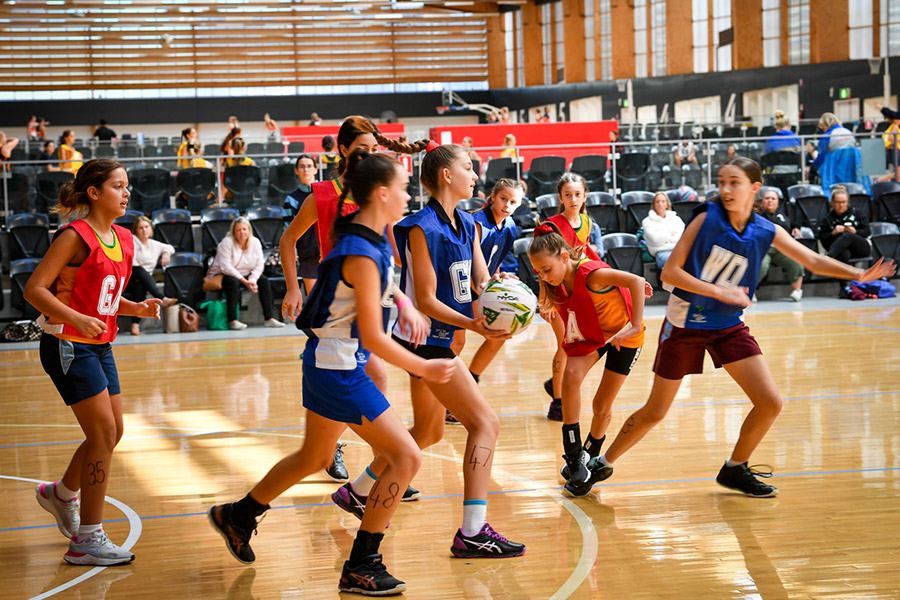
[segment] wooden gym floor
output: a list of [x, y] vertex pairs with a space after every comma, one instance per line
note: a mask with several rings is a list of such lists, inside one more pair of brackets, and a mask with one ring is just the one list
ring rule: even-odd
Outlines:
[[[614, 476], [583, 499], [566, 499], [560, 491], [560, 425], [544, 418], [548, 399], [542, 388], [555, 342], [543, 321], [507, 344], [480, 385], [502, 420], [487, 517], [498, 531], [529, 546], [523, 558], [468, 561], [450, 558], [449, 547], [461, 519], [463, 429], [448, 425], [444, 441], [429, 449], [415, 484], [424, 498], [399, 507], [383, 544], [386, 565], [408, 584], [409, 599], [679, 598], [899, 598], [900, 582], [900, 301], [857, 302], [804, 300], [802, 304], [760, 303], [747, 316], [785, 398], [785, 409], [752, 461], [774, 466], [778, 498], [752, 500], [715, 485], [714, 477], [734, 442], [750, 403], [721, 369], [686, 379], [667, 419], [617, 464]], [[329, 494], [338, 486], [324, 475], [302, 481], [277, 500], [252, 541], [258, 559], [252, 567], [235, 562], [205, 519], [210, 504], [239, 498], [277, 460], [300, 444], [305, 423], [299, 390], [301, 337], [250, 330], [223, 340], [201, 334], [122, 336], [115, 350], [125, 398], [126, 434], [115, 454], [105, 526], [116, 543], [133, 545], [137, 558], [131, 566], [102, 569], [68, 566], [61, 560], [67, 544], [34, 497], [35, 482], [59, 478], [82, 433], [40, 367], [36, 343], [0, 352], [0, 575], [8, 598], [104, 599], [184, 598], [261, 599], [336, 598], [339, 570], [350, 549], [359, 521], [331, 504]], [[614, 406], [612, 433], [648, 395], [661, 306], [648, 317], [648, 344]], [[406, 375], [389, 366], [389, 398], [404, 419], [411, 418]], [[355, 436], [347, 434], [346, 463], [354, 477], [371, 455]], [[583, 385], [586, 407], [600, 377], [598, 368]], [[470, 357], [477, 341], [471, 336], [464, 357]]]

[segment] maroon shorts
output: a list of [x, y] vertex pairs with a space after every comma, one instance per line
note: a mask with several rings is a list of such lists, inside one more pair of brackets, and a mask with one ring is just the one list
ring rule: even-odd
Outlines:
[[702, 372], [705, 351], [708, 351], [716, 368], [729, 363], [763, 353], [746, 325], [742, 323], [723, 329], [695, 329], [674, 327], [668, 320], [664, 320], [659, 337], [658, 349], [653, 368], [653, 372], [666, 379], [678, 380], [689, 374], [698, 374]]

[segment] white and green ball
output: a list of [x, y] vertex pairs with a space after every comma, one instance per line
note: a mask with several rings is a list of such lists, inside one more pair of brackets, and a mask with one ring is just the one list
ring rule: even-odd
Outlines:
[[530, 324], [537, 310], [537, 299], [528, 286], [524, 283], [515, 279], [490, 280], [478, 300], [478, 310], [481, 316], [485, 316], [485, 326], [491, 330], [504, 331], [512, 335], [516, 335], [523, 332]]

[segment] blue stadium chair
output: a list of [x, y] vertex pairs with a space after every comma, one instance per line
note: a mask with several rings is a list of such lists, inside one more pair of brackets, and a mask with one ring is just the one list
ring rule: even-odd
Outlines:
[[539, 196], [535, 199], [539, 220], [543, 221], [554, 215], [559, 213], [560, 201], [556, 193], [550, 193]]
[[643, 263], [640, 246], [636, 236], [629, 233], [613, 233], [601, 236], [601, 241], [603, 260], [616, 269], [632, 273], [643, 277]]
[[587, 213], [591, 218], [600, 228], [602, 234], [614, 233], [620, 231], [619, 215], [620, 213], [619, 208], [614, 198], [611, 193], [600, 191], [593, 191], [588, 193], [585, 204]]
[[210, 207], [201, 211], [201, 248], [204, 256], [214, 255], [218, 244], [229, 232], [232, 221], [240, 215], [236, 209], [228, 207]]
[[26, 319], [33, 320], [37, 319], [40, 313], [24, 299], [24, 289], [27, 282], [39, 263], [41, 258], [25, 258], [11, 261], [9, 272], [11, 287], [11, 292], [10, 299], [12, 308], [21, 312]]

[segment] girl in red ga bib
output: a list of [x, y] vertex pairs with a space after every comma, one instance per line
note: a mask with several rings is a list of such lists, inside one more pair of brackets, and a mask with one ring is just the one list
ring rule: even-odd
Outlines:
[[129, 195], [126, 171], [117, 161], [97, 158], [84, 164], [75, 179], [62, 185], [56, 210], [64, 220], [74, 214], [80, 218], [59, 229], [52, 244], [27, 283], [24, 296], [42, 315], [39, 320], [44, 330], [40, 344], [41, 362], [66, 404], [71, 407], [86, 437], [74, 454], [62, 479], [54, 483], [41, 483], [36, 490], [38, 503], [55, 517], [60, 531], [71, 541], [64, 558], [69, 564], [106, 566], [130, 563], [135, 558], [131, 552], [112, 543], [102, 529], [102, 517], [113, 449], [121, 438], [123, 430], [121, 390], [110, 344], [117, 335], [116, 318], [118, 314], [159, 319], [160, 300], [152, 298], [138, 304], [121, 297], [131, 273], [134, 250], [131, 232], [112, 223], [114, 219], [125, 214]]

